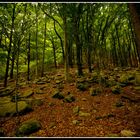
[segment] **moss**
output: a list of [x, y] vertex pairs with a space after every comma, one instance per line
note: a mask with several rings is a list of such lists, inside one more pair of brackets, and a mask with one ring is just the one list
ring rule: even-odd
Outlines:
[[21, 97], [26, 98], [31, 96], [35, 93], [31, 90], [32, 89], [28, 90], [21, 94]]
[[86, 113], [86, 112], [79, 111], [79, 116], [82, 117], [86, 117], [90, 116], [90, 113]]
[[59, 91], [55, 91], [53, 95], [52, 94], [52, 98], [64, 99], [64, 95], [60, 92]]
[[17, 137], [18, 136], [21, 136], [28, 135], [39, 130], [41, 127], [41, 126], [40, 122], [34, 119], [29, 119], [31, 120], [28, 120], [24, 122], [21, 124], [16, 132]]
[[80, 110], [80, 108], [81, 107], [77, 106], [73, 108], [73, 112], [74, 114], [78, 114]]
[[82, 91], [86, 91], [88, 87], [89, 86], [85, 83], [77, 83], [76, 87], [78, 87], [76, 88]]
[[72, 123], [75, 125], [77, 125], [81, 122], [77, 120], [73, 120]]
[[71, 94], [67, 95], [64, 99], [64, 102], [66, 102], [70, 103], [74, 101], [75, 101], [75, 97]]
[[101, 93], [101, 89], [98, 87], [96, 88], [90, 88], [90, 95], [93, 96], [99, 95]]
[[122, 92], [120, 86], [118, 85], [111, 87], [112, 93], [115, 94], [120, 94]]
[[120, 107], [124, 106], [122, 102], [118, 101], [119, 102], [116, 102], [115, 106], [118, 107]]
[[0, 97], [8, 96], [9, 95], [14, 92], [15, 88], [9, 87], [8, 88], [4, 88], [0, 90]]
[[[12, 116], [16, 114], [16, 103], [10, 102], [5, 104], [4, 104], [0, 106], [0, 116], [4, 116], [2, 117], [7, 116], [11, 116], [12, 114]], [[32, 110], [30, 106], [24, 101], [19, 101], [18, 104], [18, 112], [21, 114], [23, 114], [27, 112]]]

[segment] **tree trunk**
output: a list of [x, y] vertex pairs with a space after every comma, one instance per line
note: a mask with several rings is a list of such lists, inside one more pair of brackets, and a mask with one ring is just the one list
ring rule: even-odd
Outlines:
[[45, 23], [44, 36], [44, 41], [43, 52], [42, 65], [42, 70], [41, 75], [43, 78], [44, 72], [44, 66], [45, 54], [46, 40], [46, 14], [45, 16]]
[[62, 50], [63, 62], [64, 63], [65, 56], [64, 55], [64, 51], [63, 42], [61, 37], [57, 31], [56, 28], [55, 23], [55, 19], [54, 21], [54, 29], [56, 34], [60, 40]]
[[[28, 44], [27, 47], [29, 47], [27, 48], [27, 60], [28, 60], [28, 69], [27, 69], [27, 73], [29, 73], [27, 74], [27, 80], [30, 81], [30, 37], [31, 37], [31, 34], [29, 30], [29, 40], [28, 40]], [[30, 29], [29, 29], [30, 30]]]
[[4, 87], [8, 86], [7, 85], [8, 74], [9, 68], [10, 57], [12, 45], [12, 39], [14, 26], [15, 14], [15, 12], [16, 4], [13, 4], [13, 9], [12, 18], [12, 22], [10, 34], [10, 40], [9, 45], [7, 58], [6, 67], [5, 78], [4, 83]]
[[38, 6], [37, 4], [35, 8], [37, 9], [35, 9], [36, 11], [36, 77], [38, 77]]
[[138, 54], [139, 61], [140, 63], [140, 17], [138, 13], [136, 8], [136, 4], [134, 3], [128, 3], [130, 13], [132, 22], [133, 24], [134, 29], [136, 37], [135, 36], [137, 50]]
[[13, 79], [13, 73], [15, 60], [15, 51], [13, 51], [12, 56], [12, 61], [10, 74], [10, 79]]
[[[68, 81], [68, 69], [70, 69], [68, 68], [67, 19], [66, 19], [66, 15], [64, 15], [63, 23], [64, 22], [64, 49], [66, 50], [64, 51], [65, 52], [65, 80]], [[66, 5], [65, 5], [66, 6]], [[65, 8], [66, 8], [66, 7]]]
[[52, 42], [53, 52], [54, 60], [54, 64], [55, 68], [57, 68], [56, 57], [56, 49], [55, 44], [53, 39], [50, 41]]

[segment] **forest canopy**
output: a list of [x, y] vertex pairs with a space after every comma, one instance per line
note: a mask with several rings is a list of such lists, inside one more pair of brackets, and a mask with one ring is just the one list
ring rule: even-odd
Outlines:
[[130, 13], [129, 8], [127, 3], [1, 3], [0, 6], [0, 59], [0, 79], [5, 79], [4, 84], [6, 87], [8, 76], [11, 80], [17, 73], [25, 72], [29, 81], [35, 73], [36, 76], [43, 76], [44, 71], [45, 71], [51, 67], [65, 66], [67, 76], [69, 67], [77, 66], [78, 75], [82, 75], [82, 67], [88, 67], [90, 73], [95, 65], [100, 68], [117, 67], [117, 66], [124, 67], [138, 67], [139, 55]]

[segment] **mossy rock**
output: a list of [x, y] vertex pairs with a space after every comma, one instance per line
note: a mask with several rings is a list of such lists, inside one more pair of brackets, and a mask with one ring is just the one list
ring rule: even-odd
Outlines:
[[132, 130], [121, 130], [120, 135], [123, 137], [133, 137], [137, 134], [136, 133], [131, 131]]
[[71, 122], [75, 125], [81, 124], [80, 123], [80, 121], [78, 120], [74, 120]]
[[56, 128], [56, 123], [55, 122], [51, 122], [49, 126], [49, 128]]
[[111, 113], [108, 114], [102, 117], [107, 118], [115, 117], [115, 115]]
[[77, 106], [73, 108], [73, 112], [74, 114], [78, 114], [80, 110], [80, 108], [81, 107]]
[[76, 88], [82, 91], [86, 91], [88, 89], [88, 85], [85, 83], [77, 83], [76, 87], [78, 87]]
[[95, 72], [90, 79], [87, 81], [90, 83], [99, 83], [99, 78], [97, 74]]
[[94, 118], [97, 120], [102, 119], [104, 118], [102, 116], [98, 116]]
[[53, 95], [52, 94], [52, 98], [63, 99], [64, 99], [64, 95], [60, 92], [59, 91], [55, 91]]
[[99, 95], [101, 93], [101, 89], [99, 87], [95, 88], [91, 87], [90, 90], [90, 95], [93, 96]]
[[84, 111], [79, 111], [79, 116], [82, 117], [86, 117], [90, 116], [90, 113], [82, 112]]
[[140, 85], [140, 72], [136, 72], [135, 75], [135, 85]]
[[45, 84], [46, 84], [46, 81], [37, 81], [36, 84], [40, 85]]
[[70, 103], [74, 101], [75, 101], [75, 97], [71, 94], [67, 95], [64, 99], [64, 102]]
[[29, 90], [24, 91], [26, 92], [20, 93], [20, 97], [23, 98], [27, 98], [33, 95], [35, 93], [31, 90], [33, 89], [29, 89]]
[[8, 97], [1, 97], [0, 100], [0, 106], [4, 106], [2, 105], [7, 104], [10, 102], [11, 102], [11, 98], [7, 96]]
[[107, 87], [111, 86], [110, 85], [109, 80], [108, 82], [108, 77], [106, 76], [101, 76], [99, 80], [99, 83], [104, 86]]
[[133, 89], [139, 91], [140, 91], [140, 86], [134, 86]]
[[63, 81], [58, 79], [58, 80], [55, 81], [56, 84], [59, 84], [63, 82]]
[[135, 78], [134, 74], [128, 73], [127, 74], [123, 74], [118, 80], [120, 82], [120, 86], [124, 87], [125, 86], [132, 84], [134, 84], [134, 80]]
[[42, 90], [38, 89], [34, 92], [37, 94], [44, 94], [44, 92]]
[[11, 94], [15, 91], [15, 88], [9, 87], [8, 88], [4, 88], [0, 90], [0, 97], [2, 97], [7, 96]]
[[121, 107], [125, 105], [120, 101], [119, 101], [117, 102], [116, 102], [115, 106], [117, 107]]
[[59, 83], [61, 84], [57, 84], [57, 88], [60, 90], [65, 88], [64, 87], [63, 83]]
[[118, 85], [111, 87], [112, 93], [115, 94], [120, 94], [122, 91], [120, 86]]
[[50, 101], [48, 105], [50, 106], [50, 107], [55, 105], [55, 103], [51, 102]]
[[28, 120], [22, 123], [19, 127], [16, 132], [16, 136], [25, 136], [33, 133], [37, 131], [41, 128], [41, 126], [40, 122], [34, 119], [29, 119], [31, 120]]
[[[14, 116], [16, 113], [16, 103], [12, 102], [9, 102], [5, 104], [1, 104], [0, 109], [0, 115], [1, 117], [10, 116]], [[18, 104], [18, 113], [20, 114], [24, 114], [32, 110], [31, 106], [24, 101], [19, 101]]]
[[35, 98], [31, 99], [33, 98], [31, 98], [24, 101], [27, 101], [25, 102], [32, 106], [35, 106], [33, 105], [38, 106], [44, 105], [43, 104], [43, 103], [42, 99], [38, 98], [33, 99]]
[[118, 80], [120, 83], [125, 85], [126, 87], [128, 84], [128, 76], [126, 75], [122, 75]]

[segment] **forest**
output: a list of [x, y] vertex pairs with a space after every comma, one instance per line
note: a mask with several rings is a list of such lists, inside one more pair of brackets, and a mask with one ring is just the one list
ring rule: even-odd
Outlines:
[[0, 137], [140, 137], [140, 3], [52, 3], [20, 2], [18, 3], [0, 3]]

